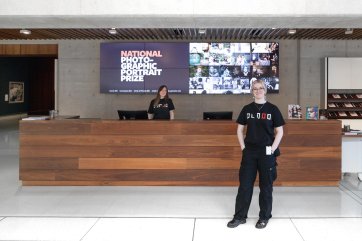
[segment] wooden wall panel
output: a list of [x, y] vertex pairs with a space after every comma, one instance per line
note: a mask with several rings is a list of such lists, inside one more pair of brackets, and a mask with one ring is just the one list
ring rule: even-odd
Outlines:
[[20, 55], [21, 51], [21, 46], [18, 44], [10, 44], [6, 45], [0, 45], [0, 56], [9, 56]]
[[19, 130], [21, 135], [20, 136], [21, 138], [24, 134], [39, 135], [48, 135], [46, 134], [53, 135], [72, 135], [72, 136], [76, 134], [80, 135], [85, 134], [89, 134], [90, 132], [91, 125], [89, 121], [85, 121], [81, 120], [75, 121], [71, 119], [67, 120], [64, 122], [59, 122], [59, 123], [52, 121], [22, 121], [21, 126], [22, 128]]
[[[60, 128], [56, 132], [51, 135], [31, 135], [25, 134], [21, 136], [22, 141], [25, 145], [30, 143], [34, 146], [38, 146], [47, 143], [47, 145], [66, 145], [75, 146], [79, 145], [84, 146], [169, 146], [171, 142], [173, 146], [238, 146], [238, 140], [234, 137], [237, 135], [171, 135], [159, 135], [159, 134], [143, 136], [144, 135], [132, 135], [128, 134], [122, 135], [82, 135], [80, 130], [69, 130], [74, 133], [79, 132], [79, 136], [73, 135], [64, 135], [60, 134]], [[296, 146], [294, 147], [323, 147], [327, 146], [332, 147], [339, 147], [339, 142], [340, 137], [337, 135], [332, 135], [321, 142], [317, 135], [313, 134], [308, 136], [300, 135], [287, 135], [283, 138], [283, 142], [287, 143], [288, 147]]]
[[[145, 133], [152, 135], [158, 135], [161, 133], [164, 135], [195, 135], [196, 133], [199, 135], [236, 135], [236, 130], [237, 124], [233, 121], [205, 121], [205, 125], [201, 125], [199, 121], [188, 121], [186, 126], [183, 121], [157, 121], [153, 120], [143, 121], [121, 120], [123, 121], [110, 121], [94, 122], [92, 125], [92, 134], [97, 135], [111, 134], [112, 135], [145, 135]], [[212, 132], [209, 130], [212, 129]]]
[[285, 134], [284, 132], [283, 142], [283, 146], [296, 146], [296, 147], [300, 146], [307, 147], [307, 146], [312, 147], [337, 146], [336, 147], [340, 146], [340, 136], [339, 134], [329, 135], [324, 135], [327, 137], [323, 140], [320, 139], [321, 134], [307, 134], [309, 135], [301, 134], [293, 134], [286, 132]]
[[159, 169], [236, 169], [240, 166], [239, 162], [231, 159], [219, 158], [79, 158], [79, 169], [146, 169], [144, 170], [152, 169], [156, 170]]
[[38, 55], [51, 56], [58, 56], [58, 45], [56, 44], [25, 44], [21, 45], [21, 55], [35, 55], [40, 56]]
[[240, 147], [187, 147], [189, 148], [175, 146], [143, 147], [113, 146], [114, 147], [104, 146], [56, 146], [52, 145], [34, 146], [24, 146], [22, 145], [20, 149], [20, 161], [24, 158], [30, 157], [34, 158], [39, 157], [47, 158], [48, 157], [52, 158], [57, 157], [66, 157], [70, 158], [75, 157], [91, 157], [95, 158], [104, 157], [112, 158], [117, 157], [132, 157], [136, 158], [149, 157], [153, 158], [158, 157], [162, 158], [169, 157], [201, 158], [213, 157], [218, 158], [240, 158], [241, 154]]
[[56, 44], [1, 44], [0, 47], [0, 56], [50, 56], [57, 57], [58, 55], [58, 45]]
[[[91, 181], [95, 180], [108, 181], [141, 181], [145, 182], [150, 181], [186, 181], [192, 184], [192, 181], [234, 181], [238, 179], [238, 170], [207, 170], [194, 169], [182, 170], [178, 169], [158, 170], [132, 170], [134, 169], [126, 170], [91, 170], [51, 170], [49, 173], [44, 170], [25, 170], [21, 177], [27, 180], [45, 180], [50, 177], [51, 180], [62, 181]], [[44, 173], [45, 175], [39, 179]]]
[[[147, 182], [143, 181], [105, 181], [101, 180], [93, 181], [43, 181], [40, 180], [36, 181], [22, 181], [23, 186], [146, 186], [144, 185], [151, 186], [188, 186], [192, 185], [193, 186], [236, 186], [238, 181], [213, 181], [215, 180], [207, 181], [200, 181], [196, 180], [190, 181], [153, 181], [147, 180]], [[303, 186], [315, 185], [315, 182], [304, 182]], [[319, 184], [324, 186], [328, 185], [331, 186], [331, 182], [327, 182], [323, 183], [319, 182]], [[291, 185], [295, 183], [288, 182], [287, 185]], [[300, 185], [298, 181], [295, 185]], [[336, 184], [332, 186], [338, 186]]]
[[[238, 185], [238, 174], [241, 156], [241, 152], [236, 135], [237, 123], [230, 121], [129, 121], [107, 120], [79, 120], [20, 121], [20, 178], [24, 185], [209, 185]], [[282, 154], [278, 159], [278, 178], [275, 185], [291, 186], [306, 185], [337, 185], [341, 175], [341, 130], [339, 121], [288, 121], [285, 127], [285, 132], [280, 149]], [[162, 135], [165, 129], [169, 130]]]
[[34, 146], [44, 145], [45, 142], [48, 145], [55, 145], [59, 146], [63, 145], [76, 146], [80, 145], [81, 146], [134, 146], [176, 146], [236, 146], [238, 142], [234, 135], [158, 135], [146, 135], [148, 136], [140, 135], [81, 135], [77, 136], [63, 135], [40, 135], [36, 136], [32, 135], [24, 135], [21, 137], [24, 145], [30, 144]]
[[25, 158], [21, 159], [23, 160], [20, 164], [20, 169], [36, 169], [40, 170], [45, 169], [78, 169], [79, 163], [78, 158], [66, 158], [62, 157], [58, 158], [54, 157], [45, 157], [47, 158], [40, 157], [36, 157], [34, 158]]
[[288, 120], [288, 124], [285, 127], [285, 133], [289, 134], [290, 135], [298, 135], [296, 134], [305, 135], [316, 134], [316, 133], [320, 135], [334, 135], [339, 133], [340, 135], [341, 131], [341, 127], [337, 128], [336, 127], [335, 123], [332, 121], [300, 120]]

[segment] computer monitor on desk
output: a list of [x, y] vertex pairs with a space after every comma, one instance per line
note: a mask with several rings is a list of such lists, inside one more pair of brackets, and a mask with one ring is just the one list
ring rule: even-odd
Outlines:
[[148, 119], [148, 115], [146, 110], [138, 110], [134, 111], [126, 110], [118, 110], [119, 119], [122, 120], [146, 120]]
[[219, 112], [203, 112], [203, 119], [206, 120], [232, 120], [233, 111], [221, 111]]

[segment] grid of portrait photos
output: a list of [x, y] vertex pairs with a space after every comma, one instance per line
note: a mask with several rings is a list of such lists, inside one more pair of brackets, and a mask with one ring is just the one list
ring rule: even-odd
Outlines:
[[249, 94], [251, 84], [254, 80], [259, 79], [263, 80], [267, 87], [269, 93], [279, 93], [279, 44], [274, 41], [269, 43], [190, 43], [190, 61], [189, 93], [194, 94]]

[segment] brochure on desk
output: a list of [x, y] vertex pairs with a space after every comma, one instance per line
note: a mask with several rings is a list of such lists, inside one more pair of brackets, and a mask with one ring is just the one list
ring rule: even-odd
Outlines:
[[306, 119], [309, 120], [318, 120], [319, 118], [319, 107], [317, 106], [307, 106], [306, 109]]
[[302, 109], [300, 105], [296, 104], [289, 104], [288, 107], [288, 119], [302, 119]]

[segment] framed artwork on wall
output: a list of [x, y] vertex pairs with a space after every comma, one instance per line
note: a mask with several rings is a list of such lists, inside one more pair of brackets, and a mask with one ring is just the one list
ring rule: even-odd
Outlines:
[[23, 103], [24, 101], [24, 82], [9, 82], [9, 103]]

